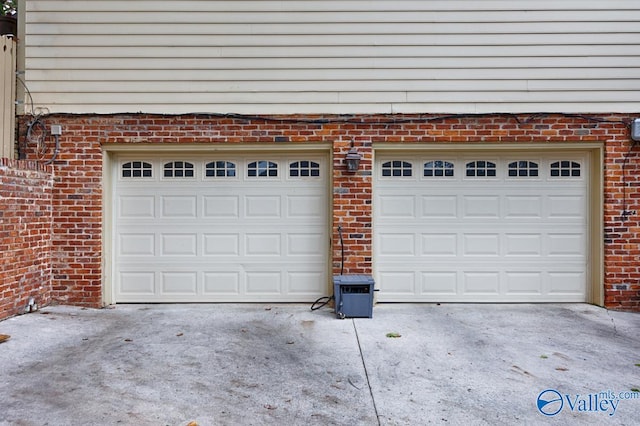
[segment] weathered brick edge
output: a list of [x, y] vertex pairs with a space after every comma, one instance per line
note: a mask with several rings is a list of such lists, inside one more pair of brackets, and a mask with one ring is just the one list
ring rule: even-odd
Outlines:
[[[56, 178], [53, 189], [53, 214], [54, 228], [52, 261], [53, 271], [52, 297], [61, 302], [87, 306], [100, 306], [102, 302], [102, 143], [147, 144], [181, 143], [224, 144], [329, 143], [333, 145], [333, 241], [338, 242], [337, 226], [342, 224], [348, 256], [345, 273], [370, 273], [372, 269], [372, 188], [371, 165], [373, 143], [423, 144], [436, 143], [566, 143], [599, 142], [605, 146], [604, 184], [605, 188], [604, 222], [605, 242], [605, 304], [608, 308], [640, 311], [640, 179], [640, 146], [632, 147], [629, 130], [631, 114], [541, 114], [465, 116], [441, 117], [430, 115], [316, 116], [233, 117], [208, 114], [166, 115], [144, 114], [98, 115], [59, 115], [45, 117], [45, 125], [62, 124], [61, 151], [54, 165]], [[360, 171], [355, 175], [347, 174], [342, 160], [352, 141], [364, 156]], [[334, 274], [339, 271], [340, 255], [339, 245], [333, 244], [332, 257]], [[626, 210], [633, 213], [623, 218], [623, 192], [626, 192]], [[27, 145], [28, 158], [33, 158]]]
[[51, 259], [52, 237], [52, 195], [53, 181], [51, 170], [34, 161], [12, 160], [5, 158], [0, 159], [0, 320], [24, 312], [30, 298], [41, 307], [50, 303], [52, 275]]

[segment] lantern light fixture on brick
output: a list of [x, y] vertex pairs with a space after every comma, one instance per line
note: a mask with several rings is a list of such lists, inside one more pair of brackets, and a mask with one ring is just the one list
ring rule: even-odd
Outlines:
[[353, 173], [357, 172], [362, 156], [362, 155], [358, 153], [352, 141], [351, 143], [351, 147], [346, 155], [345, 159], [347, 166], [348, 172]]
[[631, 128], [631, 139], [634, 141], [640, 141], [640, 118], [637, 118], [632, 121]]

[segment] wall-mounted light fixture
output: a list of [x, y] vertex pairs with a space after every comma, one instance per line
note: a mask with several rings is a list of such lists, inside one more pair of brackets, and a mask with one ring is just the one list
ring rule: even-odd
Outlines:
[[345, 160], [347, 164], [347, 168], [348, 172], [353, 173], [357, 172], [362, 156], [362, 155], [358, 153], [356, 148], [354, 146], [353, 142], [351, 142], [351, 147], [346, 155]]
[[632, 121], [631, 128], [631, 139], [635, 141], [640, 141], [640, 118], [637, 118]]

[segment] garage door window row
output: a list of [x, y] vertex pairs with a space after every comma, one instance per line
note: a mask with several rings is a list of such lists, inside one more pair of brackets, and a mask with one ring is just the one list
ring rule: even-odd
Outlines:
[[[466, 177], [496, 177], [498, 168], [495, 162], [483, 160], [478, 160], [466, 163], [465, 168]], [[423, 177], [454, 177], [454, 163], [448, 161], [438, 160], [427, 161], [423, 165]], [[507, 173], [508, 177], [539, 177], [539, 164], [532, 161], [521, 160], [508, 163], [508, 168]], [[382, 177], [413, 177], [412, 162], [397, 160], [382, 163], [381, 172]], [[572, 161], [555, 161], [550, 164], [549, 173], [550, 177], [581, 177], [581, 168], [580, 163]]]
[[[236, 163], [229, 161], [212, 161], [205, 164], [204, 169], [204, 176], [207, 178], [233, 178], [237, 176], [238, 167]], [[247, 177], [252, 178], [267, 178], [279, 176], [279, 166], [278, 162], [263, 160], [253, 161], [247, 164], [246, 173]], [[194, 178], [196, 174], [196, 167], [193, 163], [186, 161], [171, 161], [163, 164], [163, 178]], [[153, 178], [153, 167], [152, 163], [143, 161], [130, 161], [122, 164], [121, 173], [122, 178]], [[289, 163], [289, 177], [295, 178], [300, 177], [320, 177], [320, 163], [313, 161], [303, 160]]]

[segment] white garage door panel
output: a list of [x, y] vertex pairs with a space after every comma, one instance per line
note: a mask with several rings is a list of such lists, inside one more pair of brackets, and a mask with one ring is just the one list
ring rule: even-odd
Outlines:
[[[509, 176], [510, 166], [519, 161], [511, 155], [495, 155], [491, 158], [479, 158], [495, 164], [495, 176], [467, 176], [467, 164], [478, 160], [477, 156], [441, 153], [417, 156], [386, 155], [376, 159], [374, 205], [374, 261], [379, 301], [520, 302], [566, 301], [585, 302], [587, 283], [588, 163], [586, 154], [568, 155], [544, 154], [532, 159], [524, 155], [528, 164], [535, 163], [537, 172], [531, 176]], [[453, 176], [424, 176], [424, 164], [439, 160], [448, 161]], [[551, 169], [559, 160], [571, 165], [570, 176], [562, 176], [563, 170], [552, 173]], [[402, 166], [402, 174], [393, 175], [393, 166]]]
[[203, 295], [217, 297], [224, 295], [231, 297], [240, 295], [240, 283], [241, 275], [239, 271], [217, 270], [205, 270], [203, 273]]
[[155, 273], [152, 271], [120, 271], [117, 282], [119, 286], [117, 289], [117, 293], [131, 297], [142, 296], [152, 296], [155, 291]]
[[119, 205], [118, 216], [119, 219], [125, 219], [146, 218], [153, 219], [155, 216], [155, 197], [138, 194], [133, 194], [131, 195], [120, 195], [118, 199], [118, 207]]
[[160, 212], [160, 217], [172, 219], [174, 218], [189, 219], [195, 219], [197, 216], [196, 210], [197, 200], [196, 196], [165, 195], [160, 197], [160, 203], [161, 207]]
[[[248, 163], [264, 160], [260, 155], [242, 155], [208, 159], [181, 157], [179, 161], [193, 163], [193, 175], [179, 178], [163, 176], [164, 165], [175, 158], [123, 159], [119, 161], [116, 182], [114, 288], [116, 302], [283, 302], [312, 301], [326, 293], [328, 281], [328, 185], [327, 160], [322, 156], [302, 154], [300, 158], [284, 157], [267, 159], [278, 167], [277, 176], [248, 176]], [[218, 177], [206, 176], [205, 165], [213, 161], [233, 162], [235, 167], [233, 175]], [[312, 161], [319, 166], [313, 176], [289, 176], [288, 165], [300, 161]], [[133, 162], [149, 164], [147, 176], [123, 176], [122, 168], [130, 167]]]
[[212, 218], [221, 219], [225, 218], [230, 219], [236, 219], [240, 217], [239, 208], [239, 196], [221, 196], [207, 195], [203, 197], [203, 204], [204, 208], [203, 215], [204, 218]]

